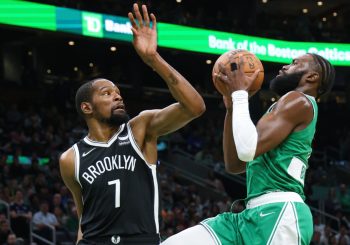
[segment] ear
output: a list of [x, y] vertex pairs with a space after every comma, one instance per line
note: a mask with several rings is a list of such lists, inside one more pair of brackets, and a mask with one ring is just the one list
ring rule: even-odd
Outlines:
[[82, 102], [80, 106], [81, 109], [83, 113], [88, 115], [93, 113], [91, 112], [93, 111], [91, 103], [87, 102]]
[[306, 76], [305, 80], [310, 83], [314, 83], [318, 81], [320, 77], [319, 73], [312, 71], [310, 73], [309, 71], [306, 75]]

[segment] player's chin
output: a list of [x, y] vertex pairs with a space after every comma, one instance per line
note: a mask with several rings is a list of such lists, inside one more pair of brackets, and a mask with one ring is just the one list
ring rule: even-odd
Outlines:
[[115, 109], [111, 111], [113, 112], [111, 113], [116, 114], [127, 114], [125, 110], [126, 109]]
[[125, 110], [123, 109], [116, 109], [118, 110], [113, 110], [112, 113], [111, 117], [114, 118], [118, 118], [118, 120], [127, 121], [129, 120], [129, 116]]

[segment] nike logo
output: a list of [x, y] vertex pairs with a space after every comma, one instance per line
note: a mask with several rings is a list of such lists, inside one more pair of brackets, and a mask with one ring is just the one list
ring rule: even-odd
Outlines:
[[92, 148], [90, 151], [86, 152], [85, 151], [82, 155], [82, 157], [85, 157], [86, 156], [94, 150], [97, 148]]
[[260, 213], [260, 217], [264, 217], [274, 213], [276, 212], [265, 213], [265, 214], [261, 212]]

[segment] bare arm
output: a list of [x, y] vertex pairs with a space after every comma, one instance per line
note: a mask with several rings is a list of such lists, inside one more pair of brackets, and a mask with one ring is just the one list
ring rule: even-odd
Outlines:
[[203, 99], [199, 94], [184, 77], [168, 64], [158, 55], [152, 64], [152, 66], [164, 80], [166, 82], [171, 93], [177, 102], [163, 109], [148, 111], [147, 113], [149, 117], [149, 122], [147, 126], [147, 130], [146, 135], [153, 137], [157, 137], [174, 131], [182, 127], [195, 118], [201, 115], [205, 110], [205, 105]]
[[67, 187], [71, 192], [76, 206], [79, 220], [79, 227], [77, 239], [77, 242], [82, 239], [82, 234], [80, 224], [80, 219], [82, 214], [83, 208], [81, 190], [81, 188], [79, 184], [75, 179], [75, 162], [74, 164], [75, 154], [73, 148], [71, 148], [62, 154], [59, 161], [60, 165], [60, 170], [62, 178], [64, 182]]
[[[142, 5], [143, 17], [142, 17], [137, 4], [134, 4], [135, 19], [133, 14], [129, 12], [128, 16], [133, 26], [132, 30], [134, 39], [133, 44], [136, 51], [144, 62], [148, 65], [160, 75], [166, 83], [172, 95], [178, 102], [160, 110], [154, 110], [146, 112], [142, 117], [148, 121], [146, 131], [147, 136], [155, 137], [169, 133], [183, 126], [193, 119], [201, 115], [205, 110], [205, 105], [203, 99], [185, 78], [172, 67], [161, 57], [157, 51], [157, 25], [155, 16], [152, 13], [149, 18], [146, 5]], [[151, 18], [153, 26], [150, 28], [150, 18]], [[135, 18], [139, 21], [137, 25]]]
[[266, 153], [280, 144], [294, 131], [299, 131], [306, 127], [313, 119], [313, 108], [311, 102], [302, 94], [296, 91], [292, 91], [280, 98], [273, 111], [262, 117], [257, 124], [258, 137], [258, 141], [255, 158], [262, 154]]

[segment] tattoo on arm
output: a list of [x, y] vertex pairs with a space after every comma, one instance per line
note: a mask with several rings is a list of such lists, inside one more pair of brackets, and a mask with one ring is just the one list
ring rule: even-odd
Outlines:
[[175, 74], [170, 74], [169, 77], [169, 85], [177, 85], [179, 81], [178, 80]]

